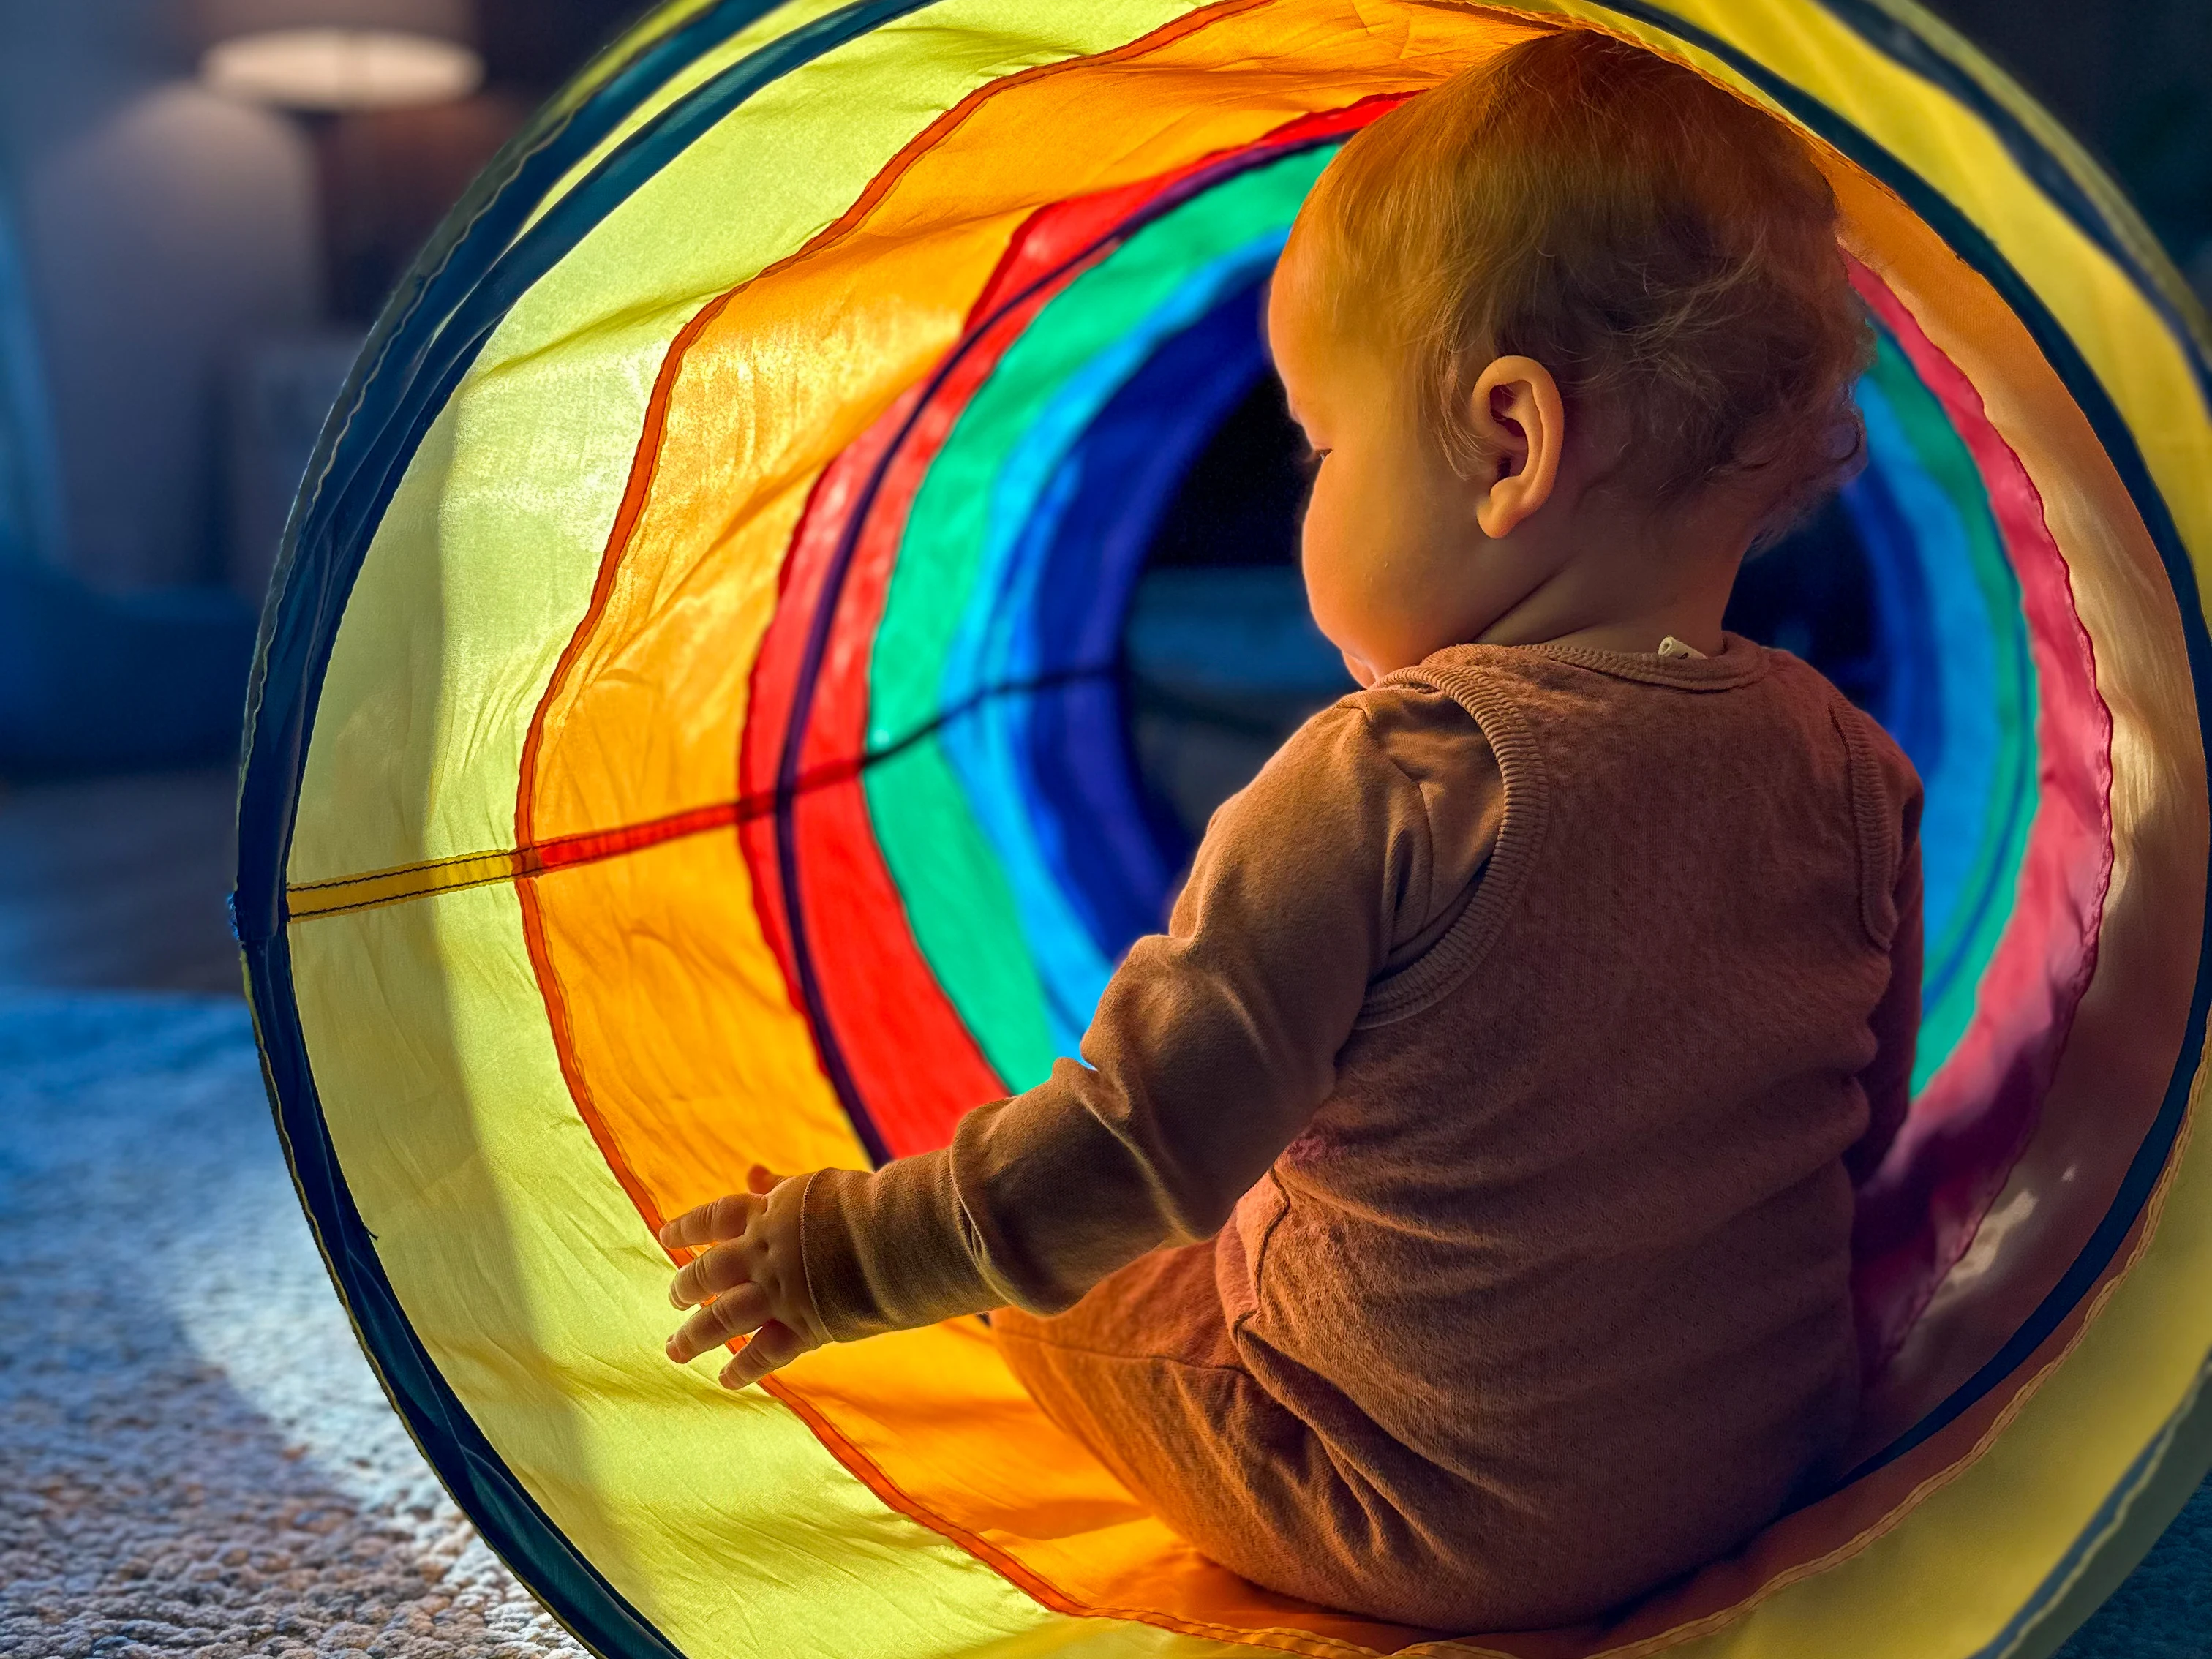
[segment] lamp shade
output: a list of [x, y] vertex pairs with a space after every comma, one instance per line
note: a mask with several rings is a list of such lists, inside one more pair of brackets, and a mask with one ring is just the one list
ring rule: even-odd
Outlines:
[[215, 90], [248, 100], [305, 110], [337, 110], [434, 103], [465, 96], [478, 86], [483, 73], [467, 0], [198, 0], [193, 9], [203, 80]]

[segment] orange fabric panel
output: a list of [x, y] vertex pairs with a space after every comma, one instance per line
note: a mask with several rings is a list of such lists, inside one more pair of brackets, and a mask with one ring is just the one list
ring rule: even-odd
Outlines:
[[1124, 1616], [1189, 1633], [1249, 1640], [1296, 1653], [1335, 1656], [1396, 1651], [1425, 1633], [1321, 1609], [1255, 1587], [1198, 1554], [1135, 1500], [1086, 1450], [1045, 1419], [1008, 1371], [980, 1321], [964, 1321], [816, 1351], [779, 1376], [774, 1390], [806, 1418], [834, 1453], [888, 1504], [967, 1547], [1049, 1606], [1068, 1613]]
[[783, 979], [772, 957], [742, 946], [751, 928], [750, 893], [735, 834], [726, 827], [520, 881], [526, 925], [570, 1091], [608, 1160], [649, 1224], [743, 1186], [753, 1161], [783, 1170], [866, 1164], [859, 1146], [805, 1043], [774, 1041], [775, 1022], [789, 1022]]

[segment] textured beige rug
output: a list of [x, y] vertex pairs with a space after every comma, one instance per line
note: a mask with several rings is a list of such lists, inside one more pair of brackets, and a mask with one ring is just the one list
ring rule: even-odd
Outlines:
[[432, 1477], [373, 1381], [318, 1260], [282, 1164], [241, 1006], [231, 1000], [87, 996], [0, 1001], [0, 1655], [40, 1656], [366, 1654], [385, 1659], [581, 1653], [487, 1551]]

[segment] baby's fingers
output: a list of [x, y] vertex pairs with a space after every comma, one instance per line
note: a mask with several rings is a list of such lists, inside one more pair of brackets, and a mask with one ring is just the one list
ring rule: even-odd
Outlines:
[[670, 1339], [665, 1349], [670, 1360], [681, 1365], [732, 1339], [761, 1328], [769, 1314], [768, 1297], [757, 1285], [746, 1283], [694, 1313]]
[[732, 1194], [691, 1210], [665, 1224], [657, 1237], [664, 1248], [699, 1248], [740, 1238], [763, 1200], [751, 1194]]
[[728, 1389], [740, 1389], [797, 1359], [812, 1346], [792, 1328], [775, 1320], [763, 1324], [728, 1363], [720, 1376], [720, 1385]]
[[702, 1252], [678, 1270], [671, 1284], [670, 1300], [678, 1309], [701, 1305], [752, 1281], [752, 1273], [748, 1261], [749, 1250], [741, 1243], [719, 1245]]

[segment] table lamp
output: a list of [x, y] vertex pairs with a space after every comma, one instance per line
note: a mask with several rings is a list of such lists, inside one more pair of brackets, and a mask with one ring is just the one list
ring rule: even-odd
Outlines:
[[333, 112], [435, 103], [466, 97], [484, 75], [467, 0], [198, 0], [194, 6], [202, 81], [222, 94], [305, 112]]

